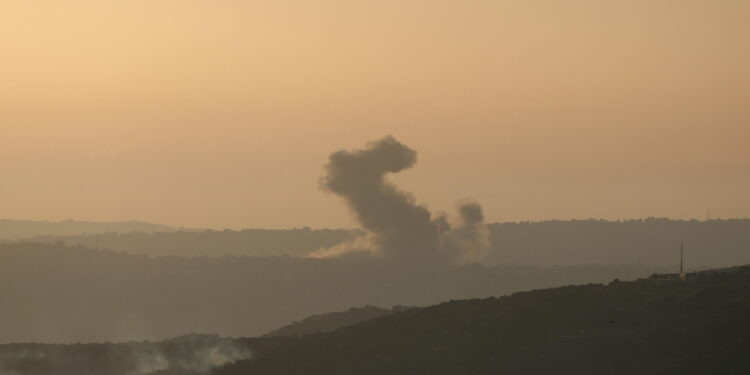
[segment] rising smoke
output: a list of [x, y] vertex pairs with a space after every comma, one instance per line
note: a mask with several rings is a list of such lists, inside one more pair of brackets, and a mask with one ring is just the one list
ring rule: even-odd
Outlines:
[[474, 202], [462, 202], [458, 204], [459, 218], [452, 223], [444, 213], [433, 215], [426, 207], [416, 204], [412, 195], [399, 189], [385, 179], [387, 173], [397, 173], [413, 166], [417, 160], [417, 153], [388, 135], [382, 139], [369, 143], [365, 149], [350, 151], [343, 150], [333, 153], [325, 168], [326, 174], [321, 181], [322, 188], [344, 198], [346, 202], [367, 234], [363, 237], [312, 253], [310, 257], [323, 258], [366, 252], [388, 259], [409, 262], [450, 262], [454, 263], [477, 262], [485, 256], [489, 248], [488, 231], [484, 224], [481, 206]]

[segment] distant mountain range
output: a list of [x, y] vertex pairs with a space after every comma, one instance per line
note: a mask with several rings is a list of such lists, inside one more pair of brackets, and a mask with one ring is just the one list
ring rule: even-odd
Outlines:
[[59, 345], [27, 344], [0, 345], [0, 369], [11, 374], [36, 375], [83, 374], [134, 375], [237, 375], [241, 374], [272, 375], [362, 375], [547, 374], [750, 374], [747, 350], [750, 342], [750, 266], [690, 273], [683, 281], [677, 274], [662, 274], [631, 282], [613, 281], [606, 285], [592, 284], [522, 292], [503, 297], [451, 301], [428, 307], [394, 312], [328, 332], [303, 335], [232, 339], [209, 335], [191, 335], [158, 342], [132, 342], [120, 344]]
[[142, 222], [138, 221], [116, 222], [97, 222], [79, 221], [70, 219], [59, 221], [41, 221], [19, 220], [0, 219], [0, 240], [14, 240], [33, 237], [42, 235], [59, 236], [78, 236], [83, 234], [112, 233], [147, 232], [173, 232], [179, 229], [165, 225]]
[[[673, 266], [679, 263], [680, 242], [684, 243], [686, 264], [692, 267], [722, 267], [750, 263], [750, 219], [715, 220], [705, 221], [649, 218], [623, 221], [588, 220], [553, 221], [489, 224], [491, 244], [489, 255], [483, 262], [487, 265], [512, 264], [550, 266], [593, 264], [647, 264], [665, 266]], [[92, 235], [94, 228], [85, 229], [78, 227], [74, 235], [48, 235], [26, 238], [27, 241], [51, 243], [61, 242], [71, 245], [81, 245], [154, 256], [208, 256], [241, 255], [261, 256], [280, 255], [303, 257], [318, 249], [332, 246], [362, 234], [359, 230], [301, 228], [284, 230], [254, 229], [214, 231], [195, 231], [173, 230], [157, 231], [149, 224], [148, 230], [132, 232], [132, 226], [114, 230], [115, 226], [110, 224], [96, 224], [103, 232], [106, 228], [110, 233]]]

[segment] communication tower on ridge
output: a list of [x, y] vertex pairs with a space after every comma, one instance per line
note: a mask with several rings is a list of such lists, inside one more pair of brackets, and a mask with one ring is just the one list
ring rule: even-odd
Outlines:
[[680, 270], [679, 275], [680, 279], [684, 280], [685, 279], [684, 266], [684, 245], [683, 241], [681, 241], [680, 246]]

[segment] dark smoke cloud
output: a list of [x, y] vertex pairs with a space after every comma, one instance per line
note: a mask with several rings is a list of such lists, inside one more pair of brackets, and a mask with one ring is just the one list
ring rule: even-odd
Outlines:
[[416, 204], [412, 195], [399, 189], [385, 179], [387, 173], [396, 173], [411, 167], [417, 162], [417, 153], [389, 135], [380, 140], [369, 143], [365, 149], [353, 151], [344, 150], [333, 153], [325, 168], [326, 174], [321, 181], [323, 188], [343, 197], [368, 235], [328, 249], [324, 249], [311, 254], [312, 257], [327, 257], [338, 256], [358, 251], [367, 251], [386, 258], [410, 262], [442, 261], [463, 262], [474, 262], [480, 260], [489, 247], [481, 206], [473, 202], [459, 204], [459, 218], [454, 229], [444, 213], [434, 217], [426, 207]]

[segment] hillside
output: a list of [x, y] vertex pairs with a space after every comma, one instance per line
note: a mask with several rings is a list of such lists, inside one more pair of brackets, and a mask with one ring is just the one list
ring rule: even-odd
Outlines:
[[0, 342], [88, 342], [160, 339], [182, 335], [195, 331], [231, 336], [251, 336], [260, 335], [311, 315], [365, 305], [386, 306], [425, 306], [446, 300], [501, 295], [523, 290], [589, 282], [607, 282], [615, 278], [634, 278], [666, 270], [660, 267], [629, 265], [558, 267], [501, 266], [491, 267], [473, 266], [463, 267], [393, 264], [364, 259], [343, 259], [325, 260], [284, 257], [148, 257], [82, 247], [26, 243], [0, 244], [0, 298], [3, 308], [0, 324]]
[[[750, 262], [750, 219], [715, 220], [705, 221], [650, 218], [646, 219], [619, 221], [589, 220], [551, 221], [489, 224], [491, 247], [484, 265], [500, 265], [507, 264], [551, 266], [593, 264], [643, 264], [669, 266], [676, 265], [680, 240], [685, 243], [686, 264], [693, 267], [723, 267]], [[59, 241], [71, 245], [106, 248], [117, 251], [156, 256], [217, 256], [230, 255], [275, 256], [284, 255], [303, 257], [315, 250], [332, 246], [362, 233], [356, 230], [302, 229], [272, 230], [258, 229], [189, 232], [182, 231], [161, 233], [112, 233], [91, 235], [92, 231], [78, 231], [73, 235], [38, 236], [28, 241], [54, 243]]]
[[569, 286], [518, 293], [503, 297], [451, 301], [424, 308], [400, 311], [327, 333], [299, 336], [228, 339], [210, 335], [191, 335], [159, 342], [133, 342], [118, 344], [56, 345], [28, 344], [0, 345], [0, 372], [28, 375], [92, 374], [127, 375], [267, 374], [271, 375], [358, 374], [370, 375], [433, 374], [664, 374], [747, 374], [750, 367], [745, 355], [750, 342], [750, 266], [690, 274], [685, 281], [676, 280], [675, 275], [657, 275], [637, 281]]
[[446, 302], [432, 307], [396, 313], [325, 334], [306, 336], [281, 342], [247, 339], [246, 344], [254, 353], [254, 359], [237, 362], [213, 373], [222, 375], [251, 374], [495, 374], [499, 373], [528, 374], [560, 373], [565, 374], [746, 374], [750, 369], [746, 356], [750, 340], [750, 268], [746, 267], [692, 274], [685, 282], [658, 277], [632, 282], [614, 282], [607, 285], [571, 286], [520, 293], [505, 297]]

